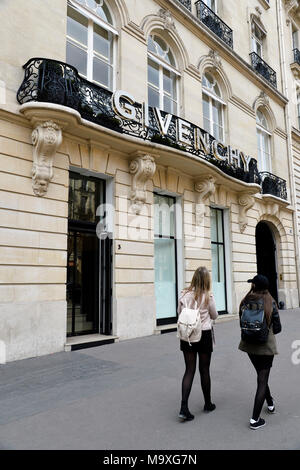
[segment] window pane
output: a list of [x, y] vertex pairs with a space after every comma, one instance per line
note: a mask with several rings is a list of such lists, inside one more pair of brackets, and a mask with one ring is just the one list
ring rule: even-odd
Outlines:
[[168, 93], [173, 96], [174, 94], [174, 74], [173, 74], [169, 71], [165, 69], [163, 71], [163, 87], [164, 91]]
[[223, 242], [223, 215], [222, 211], [218, 210], [217, 213], [218, 232], [218, 242]]
[[209, 120], [205, 118], [203, 120], [203, 126], [205, 131], [211, 134], [210, 124], [211, 124]]
[[94, 24], [94, 51], [95, 51], [105, 57], [110, 61], [111, 59], [111, 44], [112, 36], [110, 32], [106, 31], [102, 28], [96, 24]]
[[68, 9], [67, 26], [67, 35], [72, 38], [84, 45], [87, 45], [87, 32], [88, 20], [79, 13], [73, 9], [69, 7]]
[[167, 112], [168, 113], [173, 114], [173, 104], [171, 100], [168, 96], [164, 96], [163, 101], [163, 110]]
[[159, 93], [155, 90], [149, 86], [148, 87], [148, 105], [152, 107], [160, 107], [159, 98]]
[[212, 100], [213, 118], [213, 122], [216, 124], [220, 126], [222, 126], [222, 105], [214, 100]]
[[110, 81], [111, 75], [111, 66], [105, 62], [101, 60], [96, 57], [94, 57], [93, 68], [93, 80], [96, 81], [109, 88], [110, 87], [111, 79]]
[[204, 94], [202, 95], [203, 99], [202, 103], [203, 105], [203, 116], [209, 120], [210, 120], [209, 100], [209, 97], [206, 95]]
[[71, 43], [71, 42], [67, 41], [66, 60], [68, 64], [72, 65], [77, 68], [78, 72], [85, 76], [87, 75], [87, 52]]
[[172, 317], [176, 316], [176, 276], [175, 253], [175, 239], [170, 239], [156, 238], [154, 240], [155, 262], [155, 285], [156, 311], [157, 319]]
[[154, 85], [159, 88], [159, 65], [152, 61], [149, 61], [148, 64], [148, 82]]

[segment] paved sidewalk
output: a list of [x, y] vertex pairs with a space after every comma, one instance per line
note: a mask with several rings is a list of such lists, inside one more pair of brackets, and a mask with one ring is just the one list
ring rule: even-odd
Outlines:
[[195, 415], [194, 421], [182, 423], [177, 418], [180, 402], [180, 390], [184, 364], [175, 333], [141, 338], [84, 350], [58, 354], [15, 362], [0, 366], [0, 449], [117, 449], [128, 450], [149, 449], [153, 450], [222, 449], [300, 449], [300, 365], [292, 365], [292, 341], [300, 340], [300, 309], [281, 311], [283, 331], [277, 338], [280, 355], [275, 358], [270, 380], [271, 391], [277, 401], [278, 412], [274, 415], [267, 415], [264, 410], [261, 416], [266, 417], [267, 426], [256, 431], [248, 429], [256, 385], [255, 372], [246, 354], [237, 350], [240, 333], [238, 321], [234, 320], [217, 324], [215, 328], [216, 343], [211, 367], [213, 399], [218, 408], [212, 413], [206, 414], [202, 411], [203, 403], [198, 372], [195, 378], [190, 401], [190, 409]]

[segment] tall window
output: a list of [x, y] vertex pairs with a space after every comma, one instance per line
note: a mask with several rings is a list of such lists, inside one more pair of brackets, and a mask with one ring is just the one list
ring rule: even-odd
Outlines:
[[252, 52], [254, 52], [262, 58], [263, 58], [263, 43], [264, 45], [265, 32], [259, 27], [255, 21], [252, 21]]
[[204, 73], [202, 80], [202, 93], [203, 115], [203, 123], [204, 129], [218, 140], [220, 141], [224, 141], [224, 101], [222, 100], [221, 93], [219, 86], [214, 77], [209, 73]]
[[258, 109], [256, 115], [256, 129], [257, 135], [258, 157], [258, 167], [259, 171], [264, 171], [271, 172], [271, 134], [268, 128], [268, 124], [265, 116], [262, 111], [263, 110]]
[[215, 208], [210, 208], [211, 216], [211, 240], [212, 262], [212, 284], [217, 310], [221, 313], [227, 313], [226, 281], [225, 264], [225, 252], [224, 233], [223, 210]]
[[152, 107], [156, 107], [169, 113], [176, 114], [178, 105], [177, 92], [177, 78], [179, 74], [176, 69], [175, 59], [172, 52], [167, 44], [163, 39], [156, 35], [150, 35], [148, 42], [148, 105]]
[[298, 32], [299, 31], [293, 28], [292, 35], [292, 39], [293, 49], [297, 48], [298, 49], [299, 49]]
[[[111, 25], [112, 21], [111, 16], [103, 0], [74, 0], [68, 5], [67, 16], [67, 42], [66, 61], [77, 68], [79, 73], [86, 78], [108, 89], [112, 89], [113, 83], [113, 49], [114, 33]], [[89, 14], [93, 14], [93, 19]]]
[[300, 90], [298, 90], [297, 95], [297, 115], [298, 125], [298, 129], [300, 129]]
[[212, 10], [216, 13], [217, 11], [217, 0], [204, 0], [204, 3]]

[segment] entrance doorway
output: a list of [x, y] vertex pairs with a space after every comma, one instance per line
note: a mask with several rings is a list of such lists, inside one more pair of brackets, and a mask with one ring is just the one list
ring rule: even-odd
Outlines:
[[265, 276], [269, 279], [270, 286], [269, 290], [273, 298], [278, 302], [277, 278], [276, 259], [276, 245], [273, 233], [268, 224], [268, 223], [262, 221], [257, 224], [256, 231], [256, 246], [257, 268], [257, 273]]
[[67, 279], [67, 336], [72, 336], [96, 333], [111, 335], [111, 238], [99, 239], [95, 230], [99, 219], [96, 215], [98, 206], [105, 203], [105, 181], [99, 179], [74, 172], [70, 172], [69, 199], [68, 240]]

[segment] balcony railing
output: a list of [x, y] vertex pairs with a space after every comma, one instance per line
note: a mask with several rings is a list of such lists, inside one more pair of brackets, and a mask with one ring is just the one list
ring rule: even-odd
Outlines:
[[196, 6], [196, 10], [198, 19], [203, 23], [213, 32], [224, 42], [230, 47], [233, 48], [233, 33], [232, 29], [221, 20], [202, 0], [198, 0], [195, 4]]
[[192, 10], [192, 5], [191, 0], [177, 0], [190, 11]]
[[293, 49], [294, 62], [298, 63], [300, 66], [300, 51], [296, 48]]
[[[261, 180], [255, 159], [251, 159], [248, 171], [241, 167], [229, 164], [227, 159], [221, 160], [214, 157], [213, 146], [214, 138], [209, 135], [209, 154], [205, 153], [201, 150], [196, 142], [196, 131], [199, 127], [189, 122], [187, 139], [190, 143], [183, 146], [177, 142], [177, 116], [172, 116], [167, 135], [162, 136], [159, 125], [153, 108], [149, 107], [148, 111], [149, 117], [149, 125], [145, 126], [143, 115], [143, 108], [141, 103], [134, 103], [135, 119], [130, 120], [117, 115], [114, 110], [112, 100], [112, 92], [93, 83], [81, 77], [73, 66], [54, 60], [39, 58], [32, 58], [24, 65], [25, 73], [24, 79], [17, 93], [17, 99], [20, 104], [31, 102], [47, 102], [54, 103], [75, 109], [85, 119], [120, 133], [128, 134], [139, 138], [175, 148], [192, 154], [216, 166], [226, 174], [243, 182], [260, 184]], [[224, 156], [228, 156], [228, 147], [223, 147], [218, 150]], [[162, 118], [165, 119], [167, 112], [161, 111]]]
[[257, 73], [267, 80], [270, 84], [276, 88], [277, 86], [276, 72], [257, 54], [254, 52], [250, 53], [252, 67], [254, 68]]
[[286, 181], [283, 179], [271, 173], [267, 172], [260, 172], [259, 174], [261, 178], [262, 195], [263, 194], [269, 194], [285, 200], [287, 200], [287, 194]]

